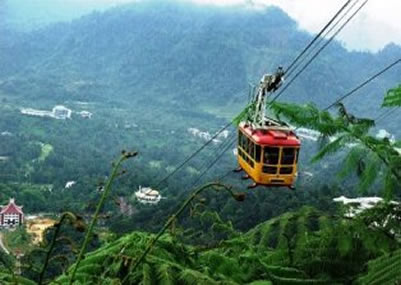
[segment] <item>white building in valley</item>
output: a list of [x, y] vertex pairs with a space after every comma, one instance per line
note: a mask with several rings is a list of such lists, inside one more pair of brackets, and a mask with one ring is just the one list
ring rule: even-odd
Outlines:
[[150, 188], [151, 187], [142, 187], [140, 186], [138, 191], [135, 192], [135, 196], [140, 203], [145, 204], [156, 204], [160, 202], [161, 198], [161, 196], [159, 192]]
[[82, 118], [91, 119], [91, 118], [93, 114], [91, 112], [87, 111], [83, 110], [85, 111], [78, 112], [78, 113]]
[[70, 119], [71, 117], [72, 111], [64, 106], [60, 105], [56, 105], [52, 110], [53, 117], [57, 119]]
[[43, 110], [39, 110], [30, 108], [23, 108], [21, 109], [21, 113], [25, 115], [43, 117], [48, 117], [56, 119], [69, 119], [71, 118], [72, 110], [69, 109], [64, 106], [60, 105], [56, 105], [52, 110], [52, 111]]

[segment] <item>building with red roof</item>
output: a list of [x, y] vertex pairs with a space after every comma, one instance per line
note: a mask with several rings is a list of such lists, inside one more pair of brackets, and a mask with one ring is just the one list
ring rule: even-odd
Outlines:
[[0, 213], [0, 226], [3, 227], [15, 227], [22, 224], [24, 221], [24, 214], [22, 210], [23, 206], [19, 206], [15, 204], [15, 199], [11, 198], [8, 205], [4, 206], [0, 206], [1, 210]]

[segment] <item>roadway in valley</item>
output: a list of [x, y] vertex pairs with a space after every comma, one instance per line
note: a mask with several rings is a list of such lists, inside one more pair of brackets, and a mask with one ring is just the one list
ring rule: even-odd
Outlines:
[[0, 246], [2, 250], [8, 254], [10, 254], [10, 253], [6, 247], [4, 246], [3, 239], [3, 235], [0, 231]]

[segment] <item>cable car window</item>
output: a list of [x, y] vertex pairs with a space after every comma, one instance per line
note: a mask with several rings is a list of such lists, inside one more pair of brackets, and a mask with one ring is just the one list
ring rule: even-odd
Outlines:
[[281, 164], [288, 165], [293, 164], [294, 162], [295, 157], [296, 153], [295, 148], [283, 148], [282, 152], [281, 163]]
[[248, 149], [248, 153], [253, 160], [254, 158], [254, 143], [251, 141], [249, 141]]
[[264, 150], [264, 163], [267, 164], [278, 164], [279, 158], [279, 148], [275, 147], [265, 147]]
[[243, 135], [242, 132], [239, 132], [238, 135], [238, 144], [241, 148], [242, 146], [242, 139]]
[[242, 157], [243, 155], [242, 154], [242, 150], [240, 149], [238, 149], [238, 156]]
[[293, 170], [293, 168], [291, 167], [281, 167], [280, 170], [280, 174], [292, 174]]
[[277, 172], [277, 167], [265, 166], [263, 166], [263, 172], [269, 174], [276, 174]]
[[249, 140], [244, 134], [243, 139], [243, 144], [242, 146], [245, 151], [246, 152], [247, 152]]
[[258, 164], [260, 162], [261, 152], [261, 146], [259, 145], [255, 145], [255, 160]]
[[298, 163], [299, 153], [299, 149], [297, 149], [296, 152], [296, 163]]
[[245, 161], [246, 157], [246, 156], [244, 152], [242, 150], [241, 152], [241, 156]]

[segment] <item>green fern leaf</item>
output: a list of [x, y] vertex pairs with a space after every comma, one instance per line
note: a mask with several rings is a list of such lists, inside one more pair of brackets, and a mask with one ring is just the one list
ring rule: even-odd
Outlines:
[[269, 281], [258, 280], [247, 284], [248, 285], [272, 285], [274, 284], [270, 281]]
[[347, 155], [344, 161], [342, 169], [338, 172], [337, 176], [341, 179], [343, 179], [356, 169], [357, 169], [359, 163], [366, 154], [366, 151], [359, 147], [353, 147]]
[[344, 143], [346, 136], [341, 136], [337, 138], [332, 142], [326, 145], [312, 158], [311, 162], [313, 163], [318, 161], [330, 154], [336, 153], [339, 150], [344, 147]]
[[392, 107], [401, 106], [401, 85], [396, 88], [392, 89], [391, 89], [388, 91], [383, 101], [382, 106], [383, 107]]
[[152, 270], [151, 266], [147, 263], [144, 263], [142, 267], [142, 279], [141, 284], [144, 285], [151, 285], [152, 283], [153, 278], [152, 277]]
[[170, 265], [165, 263], [166, 264], [162, 264], [157, 267], [158, 279], [158, 284], [163, 285], [173, 285], [175, 284], [174, 273], [171, 266]]
[[365, 285], [375, 285], [373, 284], [382, 285], [392, 285], [401, 282], [400, 270], [401, 266], [401, 248], [391, 254], [383, 256], [372, 261], [368, 263], [368, 272], [358, 280], [360, 284]]
[[190, 285], [201, 284], [210, 285], [214, 285], [219, 284], [207, 275], [202, 273], [201, 272], [190, 269], [185, 269], [179, 273], [179, 279], [185, 284]]
[[370, 186], [372, 186], [378, 175], [381, 164], [381, 160], [380, 162], [376, 155], [369, 155], [367, 159], [365, 160], [366, 162], [365, 168], [362, 173], [359, 186], [359, 190], [363, 193], [365, 193]]

